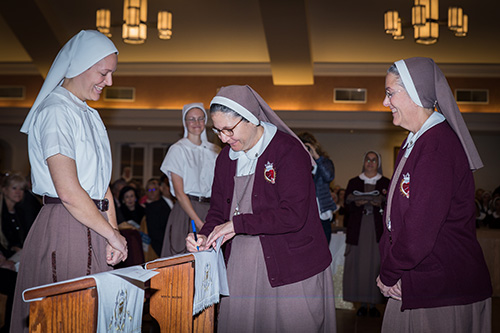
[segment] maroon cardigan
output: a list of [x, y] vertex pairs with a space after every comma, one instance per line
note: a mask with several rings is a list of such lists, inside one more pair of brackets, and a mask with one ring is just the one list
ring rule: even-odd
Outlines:
[[[492, 289], [490, 277], [476, 234], [474, 193], [475, 189], [473, 176], [466, 155], [458, 138], [446, 121], [429, 129], [417, 141], [398, 179], [390, 180], [397, 182], [391, 209], [392, 232], [389, 232], [384, 223], [384, 232], [379, 245], [381, 254], [381, 281], [387, 286], [393, 286], [400, 278], [402, 282], [402, 305], [401, 310], [471, 304], [491, 297]], [[398, 164], [406, 150], [402, 148], [397, 159]], [[403, 175], [410, 183], [403, 184]]]
[[[211, 206], [200, 234], [208, 235], [213, 229], [217, 225], [233, 219], [235, 234], [241, 234], [259, 236], [263, 251], [270, 284], [275, 287], [301, 281], [317, 274], [328, 268], [332, 259], [319, 217], [313, 180], [311, 176], [311, 158], [297, 139], [278, 130], [271, 142], [257, 161], [252, 196], [252, 206], [253, 214], [243, 214], [233, 217], [229, 217], [233, 193], [237, 162], [230, 159], [228, 145], [223, 149], [217, 158], [214, 181], [212, 189]], [[266, 163], [272, 163], [276, 177], [274, 185], [265, 179], [265, 167]], [[230, 243], [225, 250], [226, 260], [230, 254]]]

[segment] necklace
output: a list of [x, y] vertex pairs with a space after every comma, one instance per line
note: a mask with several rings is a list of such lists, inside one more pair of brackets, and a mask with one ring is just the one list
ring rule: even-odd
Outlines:
[[242, 214], [240, 210], [240, 204], [249, 186], [249, 184], [254, 177], [256, 169], [258, 158], [258, 153], [255, 153], [255, 158], [251, 159], [245, 156], [245, 157], [238, 158], [237, 175], [235, 178], [238, 179], [238, 177], [246, 177], [245, 182], [241, 192], [241, 194], [238, 199], [238, 194], [236, 191], [235, 194], [236, 203], [235, 210], [233, 216], [236, 216]]

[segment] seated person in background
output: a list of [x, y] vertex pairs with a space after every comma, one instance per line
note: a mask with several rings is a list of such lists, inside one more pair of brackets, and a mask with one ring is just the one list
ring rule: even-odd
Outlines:
[[110, 188], [113, 196], [115, 208], [117, 223], [119, 224], [124, 221], [124, 218], [120, 208], [121, 204], [120, 205], [119, 195], [122, 188], [128, 185], [127, 181], [122, 178], [119, 178], [110, 185]]
[[6, 258], [3, 251], [0, 251], [0, 279], [3, 283], [0, 283], [0, 293], [7, 296], [5, 307], [4, 318], [4, 325], [0, 329], [0, 333], [9, 332], [10, 326], [10, 321], [13, 301], [16, 281], [17, 277], [16, 267], [14, 262]]
[[133, 187], [129, 186], [124, 186], [120, 192], [119, 199], [121, 205], [120, 209], [123, 215], [124, 221], [127, 222], [137, 228], [139, 228], [141, 221], [145, 214], [145, 209], [138, 203], [136, 191]]
[[149, 245], [149, 237], [145, 234], [140, 232], [140, 225], [142, 220], [145, 215], [145, 209], [137, 201], [136, 190], [130, 186], [125, 186], [120, 190], [119, 200], [121, 204], [120, 209], [124, 219], [124, 222], [117, 224], [121, 234], [126, 238], [128, 246], [128, 258], [123, 262], [117, 265], [116, 268], [121, 268], [141, 264], [145, 262], [144, 249]]
[[164, 238], [165, 230], [169, 216], [174, 204], [170, 190], [168, 177], [166, 175], [162, 175], [160, 179], [160, 190], [161, 196], [160, 200], [154, 201], [146, 206], [146, 219], [148, 234], [151, 239], [151, 245], [157, 256], [160, 256]]
[[9, 258], [21, 250], [29, 230], [41, 208], [40, 202], [34, 197], [27, 197], [25, 200], [25, 191], [27, 188], [27, 183], [25, 178], [19, 174], [13, 173], [8, 173], [4, 175], [2, 183], [2, 191], [0, 194], [0, 245], [5, 256]]
[[485, 218], [485, 223], [489, 228], [494, 229], [500, 229], [500, 196], [496, 196], [493, 200], [491, 207], [492, 207], [492, 213]]
[[36, 217], [41, 208], [41, 204], [37, 199], [27, 188], [27, 182], [25, 178], [19, 174], [13, 173], [4, 174], [1, 182], [2, 190], [0, 194], [0, 282], [0, 293], [7, 296], [5, 308], [4, 324], [0, 330], [0, 332], [8, 332], [10, 328], [10, 320], [17, 276], [17, 266], [21, 251], [28, 232]]
[[147, 181], [146, 188], [145, 187], [146, 192], [144, 196], [143, 195], [139, 201], [139, 203], [144, 207], [146, 207], [146, 205], [152, 202], [159, 200], [161, 197], [161, 195], [159, 187], [159, 180], [155, 178], [152, 178]]

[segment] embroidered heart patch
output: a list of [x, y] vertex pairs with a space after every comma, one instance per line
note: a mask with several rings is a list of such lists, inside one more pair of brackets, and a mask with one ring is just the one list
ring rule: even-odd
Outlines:
[[410, 186], [410, 175], [411, 174], [407, 173], [405, 175], [404, 173], [400, 186], [400, 192], [407, 198], [409, 198]]
[[273, 163], [271, 163], [268, 161], [265, 165], [264, 175], [266, 180], [272, 184], [275, 184], [276, 178], [276, 172], [273, 166]]

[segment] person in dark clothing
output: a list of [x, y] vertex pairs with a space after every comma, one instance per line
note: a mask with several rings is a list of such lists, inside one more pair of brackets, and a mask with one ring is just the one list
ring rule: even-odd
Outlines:
[[331, 224], [337, 207], [330, 193], [330, 183], [335, 179], [335, 170], [333, 162], [324, 151], [319, 143], [311, 133], [303, 132], [298, 135], [301, 141], [303, 142], [311, 156], [315, 160], [316, 164], [312, 170], [313, 179], [314, 179], [316, 197], [322, 226], [326, 236], [329, 245], [332, 231]]
[[4, 174], [2, 178], [1, 185], [2, 190], [0, 194], [0, 281], [0, 293], [7, 296], [5, 314], [4, 324], [0, 330], [0, 332], [8, 332], [10, 328], [10, 320], [17, 276], [16, 266], [18, 262], [27, 234], [37, 215], [41, 208], [41, 205], [37, 198], [27, 189], [27, 181], [22, 175], [10, 172]]
[[162, 175], [160, 179], [160, 191], [162, 196], [159, 200], [149, 203], [146, 207], [146, 219], [148, 234], [151, 240], [151, 246], [157, 255], [160, 256], [164, 238], [166, 225], [172, 208], [173, 208], [173, 201], [170, 192], [169, 181], [167, 175]]
[[[130, 186], [126, 186], [121, 189], [119, 197], [120, 205], [121, 203], [120, 209], [123, 215], [124, 221], [133, 224], [134, 227], [138, 228], [145, 214], [145, 209], [138, 203], [137, 194], [136, 190]], [[134, 225], [132, 221], [136, 223]]]

